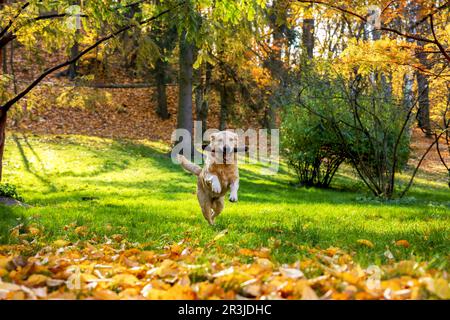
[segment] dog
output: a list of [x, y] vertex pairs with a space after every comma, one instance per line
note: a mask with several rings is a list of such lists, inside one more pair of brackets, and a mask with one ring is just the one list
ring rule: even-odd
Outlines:
[[210, 144], [205, 148], [206, 154], [205, 164], [203, 168], [189, 161], [183, 155], [178, 155], [178, 160], [182, 167], [188, 171], [198, 176], [197, 187], [197, 197], [204, 217], [210, 225], [214, 225], [215, 219], [224, 210], [224, 198], [228, 190], [230, 191], [229, 202], [238, 202], [239, 176], [237, 160], [238, 144], [238, 135], [230, 131], [220, 131], [210, 135]]

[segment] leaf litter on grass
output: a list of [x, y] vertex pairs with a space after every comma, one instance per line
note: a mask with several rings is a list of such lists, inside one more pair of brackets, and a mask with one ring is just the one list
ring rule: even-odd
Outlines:
[[[95, 239], [71, 243], [66, 240], [56, 240], [52, 244], [33, 251], [30, 243], [0, 246], [0, 299], [216, 299], [395, 299], [450, 299], [448, 272], [429, 268], [426, 262], [407, 260], [364, 268], [353, 261], [352, 256], [335, 247], [322, 250], [316, 248], [310, 249], [310, 255], [294, 263], [281, 265], [272, 259], [270, 249], [262, 248], [258, 250], [241, 248], [232, 260], [209, 256], [206, 249], [190, 243], [188, 239], [167, 246], [160, 250], [146, 250], [144, 245], [106, 238], [101, 240]], [[240, 257], [254, 259], [249, 263], [242, 263]]]

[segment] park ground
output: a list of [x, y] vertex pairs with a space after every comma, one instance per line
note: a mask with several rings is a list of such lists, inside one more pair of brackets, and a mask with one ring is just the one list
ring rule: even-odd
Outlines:
[[[450, 200], [445, 174], [430, 171], [431, 165], [427, 163], [407, 197], [387, 202], [380, 201], [370, 196], [348, 167], [342, 167], [330, 190], [296, 187], [294, 178], [284, 163], [276, 175], [265, 175], [261, 163], [240, 166], [241, 184], [238, 203], [227, 203], [224, 212], [217, 218], [215, 226], [209, 226], [201, 215], [195, 194], [195, 178], [170, 161], [168, 143], [143, 140], [113, 139], [75, 135], [56, 135], [13, 132], [8, 136], [5, 159], [5, 182], [16, 185], [26, 206], [0, 206], [0, 299], [343, 299], [450, 299], [450, 288], [447, 278], [449, 263]], [[408, 169], [399, 178], [402, 185], [406, 184]]]
[[[118, 140], [70, 135], [45, 135], [39, 136], [17, 133], [10, 135], [6, 149], [5, 181], [17, 185], [20, 193], [30, 207], [1, 207], [0, 241], [5, 244], [17, 242], [11, 230], [17, 226], [35, 225], [43, 231], [39, 241], [48, 242], [60, 239], [74, 241], [98, 235], [120, 235], [129, 240], [147, 244], [152, 249], [162, 248], [167, 243], [180, 241], [188, 236], [204, 246], [226, 229], [226, 234], [219, 242], [220, 251], [231, 256], [241, 248], [255, 249], [270, 248], [275, 259], [280, 262], [290, 262], [300, 259], [311, 248], [338, 247], [355, 254], [355, 259], [362, 264], [387, 262], [387, 249], [397, 259], [413, 258], [419, 260], [433, 261], [441, 267], [448, 267], [450, 199], [445, 179], [438, 175], [430, 179], [430, 175], [419, 175], [411, 191], [404, 199], [384, 202], [372, 198], [348, 168], [342, 169], [330, 190], [295, 187], [295, 180], [283, 163], [277, 175], [264, 175], [259, 164], [247, 164], [240, 166], [241, 184], [238, 204], [228, 203], [215, 226], [210, 227], [201, 215], [195, 194], [195, 177], [185, 172], [168, 157], [168, 146], [163, 143], [144, 141]], [[407, 245], [395, 245], [399, 240], [407, 240]], [[210, 249], [210, 255], [219, 249], [213, 245]], [[399, 179], [406, 183], [406, 174]]]

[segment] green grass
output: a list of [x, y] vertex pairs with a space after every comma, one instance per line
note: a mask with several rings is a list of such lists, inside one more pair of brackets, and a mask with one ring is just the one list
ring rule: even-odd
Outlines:
[[[361, 184], [347, 169], [340, 173], [331, 190], [297, 188], [292, 185], [294, 178], [288, 174], [286, 167], [282, 167], [279, 174], [271, 176], [261, 174], [261, 165], [243, 165], [240, 170], [241, 182], [238, 204], [226, 203], [225, 209], [214, 227], [210, 227], [201, 215], [195, 194], [195, 177], [186, 173], [167, 158], [167, 146], [158, 143], [121, 141], [77, 136], [25, 136], [17, 134], [8, 139], [6, 147], [4, 181], [17, 185], [19, 191], [31, 208], [0, 206], [0, 244], [14, 241], [9, 235], [9, 229], [21, 223], [34, 223], [43, 227], [46, 241], [64, 238], [74, 241], [79, 237], [72, 231], [65, 231], [64, 226], [74, 222], [87, 226], [91, 232], [87, 237], [122, 233], [131, 241], [145, 242], [150, 247], [158, 248], [168, 243], [188, 237], [203, 246], [211, 241], [221, 230], [228, 229], [228, 234], [208, 249], [211, 254], [221, 251], [231, 256], [240, 248], [272, 247], [274, 258], [281, 262], [298, 260], [306, 252], [297, 246], [328, 248], [333, 245], [355, 253], [355, 258], [363, 264], [385, 262], [384, 253], [388, 247], [397, 259], [410, 258], [433, 260], [442, 267], [448, 267], [449, 249], [450, 193], [443, 179], [441, 183], [434, 178], [419, 177], [408, 198], [402, 201], [383, 203], [371, 200]], [[358, 238], [373, 241], [374, 248], [364, 247], [357, 243]], [[396, 247], [393, 243], [402, 238], [410, 243], [410, 248]]]

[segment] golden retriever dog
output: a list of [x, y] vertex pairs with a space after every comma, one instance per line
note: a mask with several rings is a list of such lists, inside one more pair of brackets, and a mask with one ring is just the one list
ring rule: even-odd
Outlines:
[[210, 225], [213, 225], [215, 219], [222, 211], [224, 207], [224, 197], [228, 190], [230, 190], [229, 202], [238, 202], [239, 175], [237, 163], [238, 135], [230, 131], [221, 131], [210, 135], [210, 145], [205, 149], [206, 153], [206, 157], [205, 164], [203, 168], [189, 161], [183, 155], [178, 155], [178, 160], [182, 167], [188, 171], [198, 176], [197, 187], [197, 197], [204, 217]]

